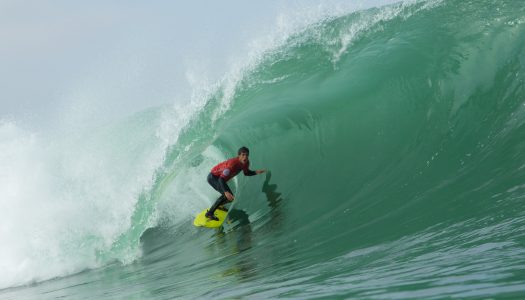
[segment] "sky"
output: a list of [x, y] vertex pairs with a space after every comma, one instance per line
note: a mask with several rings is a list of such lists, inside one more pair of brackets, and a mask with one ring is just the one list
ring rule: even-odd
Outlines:
[[217, 1], [208, 0], [184, 1], [76, 1], [58, 0], [50, 1], [0, 0], [0, 121], [7, 120], [35, 128], [59, 126], [62, 119], [99, 117], [105, 119], [124, 116], [148, 107], [187, 101], [196, 86], [210, 84], [217, 80], [236, 62], [244, 59], [254, 41], [277, 30], [282, 23], [309, 17], [309, 12], [329, 9], [368, 6], [390, 1], [320, 1], [308, 0], [281, 1], [275, 0], [253, 1], [239, 0]]

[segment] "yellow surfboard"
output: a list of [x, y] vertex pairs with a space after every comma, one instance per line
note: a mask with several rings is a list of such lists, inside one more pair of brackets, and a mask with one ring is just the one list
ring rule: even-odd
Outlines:
[[217, 228], [221, 226], [225, 220], [227, 215], [227, 212], [217, 209], [214, 213], [214, 214], [219, 220], [217, 221], [208, 219], [205, 215], [208, 210], [209, 209], [205, 209], [196, 216], [194, 220], [194, 225], [198, 227]]

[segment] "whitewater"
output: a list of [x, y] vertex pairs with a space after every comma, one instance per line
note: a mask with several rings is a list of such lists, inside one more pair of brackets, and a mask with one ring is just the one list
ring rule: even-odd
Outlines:
[[[253, 39], [252, 51], [215, 82], [196, 85], [190, 99], [183, 103], [150, 107], [97, 126], [77, 126], [46, 135], [24, 127], [14, 118], [0, 120], [0, 299], [75, 299], [272, 298], [381, 299], [500, 298], [519, 299], [525, 297], [525, 6], [519, 1], [408, 1], [363, 9], [336, 9], [323, 11], [290, 25], [284, 19], [271, 35]], [[253, 177], [237, 176], [231, 184], [237, 199], [222, 230], [195, 228], [192, 217], [215, 201], [216, 193], [205, 181], [212, 166], [235, 155], [239, 146], [249, 146], [252, 169], [268, 169], [268, 173]]]

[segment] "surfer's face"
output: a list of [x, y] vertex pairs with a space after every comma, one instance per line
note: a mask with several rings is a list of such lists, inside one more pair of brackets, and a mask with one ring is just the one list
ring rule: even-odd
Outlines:
[[244, 164], [247, 162], [248, 158], [248, 154], [246, 153], [240, 153], [238, 157], [240, 162]]

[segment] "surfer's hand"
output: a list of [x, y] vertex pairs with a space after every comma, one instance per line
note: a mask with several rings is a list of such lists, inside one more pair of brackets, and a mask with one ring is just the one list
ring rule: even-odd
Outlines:
[[266, 172], [267, 171], [263, 169], [262, 170], [258, 170], [254, 171], [257, 173], [255, 174], [261, 174]]
[[229, 202], [230, 200], [230, 202], [234, 200], [234, 196], [229, 192], [225, 192], [225, 195], [228, 200]]

